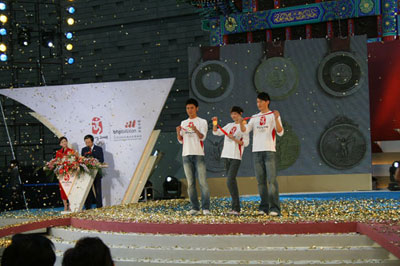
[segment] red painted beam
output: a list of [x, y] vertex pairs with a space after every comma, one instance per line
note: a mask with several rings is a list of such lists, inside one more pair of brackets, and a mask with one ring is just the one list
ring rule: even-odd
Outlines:
[[229, 44], [229, 36], [227, 35], [223, 35], [223, 44], [225, 45]]
[[270, 30], [266, 30], [266, 42], [272, 42], [272, 30], [268, 29]]
[[253, 43], [253, 33], [251, 32], [247, 32], [247, 43]]
[[332, 39], [334, 37], [333, 28], [333, 24], [332, 22], [328, 22], [326, 23], [327, 35], [328, 39]]
[[286, 27], [285, 30], [285, 40], [291, 40], [292, 38], [292, 32], [290, 27]]
[[302, 222], [304, 223], [266, 223], [268, 224], [254, 223], [226, 224], [178, 224], [156, 223], [134, 223], [124, 222], [102, 221], [93, 221], [74, 218], [71, 218], [71, 226], [83, 229], [104, 231], [132, 233], [170, 234], [216, 234], [220, 235], [229, 234], [307, 234], [330, 233], [347, 233], [356, 232], [357, 223], [353, 222], [343, 223], [330, 222], [312, 223]]
[[312, 39], [312, 26], [309, 24], [307, 24], [306, 27], [306, 39]]
[[20, 225], [12, 226], [0, 229], [0, 237], [3, 237], [16, 234], [39, 229], [52, 227], [61, 226], [70, 226], [71, 224], [71, 218], [57, 218], [59, 219], [45, 220], [46, 221], [33, 222]]
[[348, 36], [352, 37], [353, 36], [355, 35], [355, 28], [354, 19], [348, 19]]
[[258, 11], [258, 7], [259, 5], [258, 0], [253, 0], [253, 12], [257, 12]]

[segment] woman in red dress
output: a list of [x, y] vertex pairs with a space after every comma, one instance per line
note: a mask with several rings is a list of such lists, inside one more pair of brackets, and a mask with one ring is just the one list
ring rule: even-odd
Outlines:
[[[74, 150], [69, 148], [68, 145], [68, 141], [66, 137], [62, 137], [60, 138], [59, 139], [59, 143], [62, 148], [56, 152], [56, 158], [61, 158], [69, 154], [72, 154], [76, 152]], [[64, 211], [66, 211], [70, 210], [69, 207], [68, 200], [67, 196], [62, 187], [60, 182], [59, 181], [59, 186], [62, 202], [63, 200], [64, 207]]]

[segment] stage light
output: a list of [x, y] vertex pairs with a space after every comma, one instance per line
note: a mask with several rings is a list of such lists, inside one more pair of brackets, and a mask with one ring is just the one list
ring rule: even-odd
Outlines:
[[27, 28], [23, 27], [22, 27], [18, 29], [18, 43], [23, 46], [28, 46], [31, 42], [31, 37], [30, 32]]
[[71, 26], [74, 25], [75, 21], [73, 18], [68, 18], [67, 20], [67, 24]]
[[8, 17], [7, 16], [2, 14], [1, 16], [0, 14], [0, 22], [4, 23], [3, 24], [7, 22], [8, 21]]
[[50, 48], [54, 48], [55, 46], [55, 33], [52, 31], [42, 31], [42, 38], [41, 42], [44, 47]]
[[164, 194], [164, 198], [167, 199], [176, 198], [180, 198], [181, 194], [181, 182], [176, 178], [172, 176], [167, 176], [163, 184]]
[[0, 2], [0, 11], [2, 11], [6, 9], [6, 4], [4, 2]]
[[400, 162], [398, 161], [394, 161], [389, 169], [390, 179], [389, 186], [388, 184], [388, 189], [392, 191], [396, 191], [400, 190]]
[[71, 51], [73, 49], [73, 45], [69, 43], [69, 44], [66, 45], [66, 49], [69, 51]]
[[70, 57], [72, 58], [68, 58], [67, 63], [69, 64], [73, 64], [75, 62], [74, 58]]
[[5, 62], [8, 60], [8, 56], [5, 54], [0, 54], [0, 61]]
[[0, 34], [1, 36], [5, 36], [7, 34], [7, 30], [4, 28], [0, 28]]
[[69, 32], [68, 31], [65, 35], [67, 39], [72, 39], [73, 37], [73, 33]]
[[71, 6], [72, 7], [68, 7], [67, 9], [68, 13], [73, 14], [75, 13], [75, 8]]
[[0, 52], [5, 52], [7, 50], [7, 46], [3, 43], [0, 43]]

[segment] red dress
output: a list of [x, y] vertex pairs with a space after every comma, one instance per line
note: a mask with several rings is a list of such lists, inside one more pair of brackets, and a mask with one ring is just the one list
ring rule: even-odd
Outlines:
[[[65, 150], [62, 148], [56, 152], [56, 158], [63, 158], [61, 157], [68, 155], [66, 154], [72, 153], [75, 151], [67, 147]], [[62, 201], [63, 200], [68, 200], [68, 198], [62, 187], [60, 181], [59, 183], [59, 187]]]

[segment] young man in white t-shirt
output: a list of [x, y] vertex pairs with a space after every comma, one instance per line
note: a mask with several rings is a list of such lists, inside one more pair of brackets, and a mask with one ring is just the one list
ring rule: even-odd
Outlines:
[[183, 145], [182, 150], [183, 165], [188, 185], [188, 193], [192, 208], [187, 214], [196, 215], [200, 214], [200, 209], [196, 187], [195, 172], [197, 172], [201, 193], [201, 206], [204, 215], [210, 215], [210, 195], [206, 177], [206, 169], [204, 157], [204, 141], [206, 137], [208, 128], [208, 124], [206, 120], [198, 117], [197, 115], [198, 109], [198, 102], [194, 99], [188, 99], [186, 103], [186, 111], [189, 117], [189, 118], [181, 122], [180, 126], [176, 128], [178, 142]]
[[279, 193], [276, 170], [276, 135], [281, 136], [285, 133], [284, 132], [279, 112], [277, 111], [270, 111], [269, 106], [270, 102], [270, 98], [268, 94], [264, 92], [258, 94], [257, 99], [257, 106], [260, 111], [260, 113], [253, 115], [248, 124], [241, 123], [241, 131], [248, 133], [253, 131], [253, 145], [252, 147], [255, 172], [258, 184], [258, 188], [261, 200], [259, 208], [259, 214], [268, 214], [271, 216], [279, 216], [281, 212], [280, 206]]
[[233, 106], [230, 111], [231, 117], [234, 122], [228, 124], [222, 128], [218, 128], [218, 118], [213, 116], [213, 135], [224, 136], [224, 144], [223, 149], [221, 154], [221, 158], [223, 158], [225, 164], [227, 180], [227, 186], [231, 195], [232, 199], [232, 210], [227, 214], [236, 215], [240, 215], [240, 206], [239, 193], [236, 178], [240, 165], [244, 149], [249, 143], [249, 138], [247, 133], [241, 132], [240, 127], [240, 119], [243, 112], [242, 108], [237, 106]]

